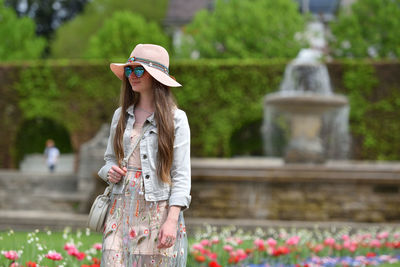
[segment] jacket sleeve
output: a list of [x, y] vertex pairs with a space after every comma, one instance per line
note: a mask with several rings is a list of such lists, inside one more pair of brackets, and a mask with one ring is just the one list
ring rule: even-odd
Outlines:
[[171, 170], [171, 181], [172, 179], [171, 194], [169, 200], [169, 205], [181, 206], [183, 211], [189, 208], [191, 200], [190, 190], [191, 188], [191, 173], [190, 150], [190, 130], [187, 117], [185, 112], [181, 110], [176, 110], [177, 116], [175, 116], [175, 135], [173, 155], [173, 160]]
[[121, 110], [120, 106], [114, 113], [111, 124], [110, 128], [110, 132], [109, 136], [106, 150], [104, 155], [105, 165], [99, 170], [98, 175], [101, 178], [110, 185], [112, 183], [108, 181], [107, 176], [108, 172], [113, 165], [118, 165], [115, 155], [113, 145], [114, 138], [115, 134], [115, 130], [119, 120]]

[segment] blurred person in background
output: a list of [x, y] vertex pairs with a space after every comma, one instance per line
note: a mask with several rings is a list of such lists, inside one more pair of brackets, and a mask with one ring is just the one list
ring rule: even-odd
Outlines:
[[55, 170], [56, 164], [58, 160], [60, 153], [59, 149], [56, 146], [55, 148], [55, 144], [54, 140], [50, 139], [49, 138], [46, 142], [46, 147], [44, 151], [44, 154], [46, 159], [46, 163], [49, 169], [50, 173], [53, 173]]

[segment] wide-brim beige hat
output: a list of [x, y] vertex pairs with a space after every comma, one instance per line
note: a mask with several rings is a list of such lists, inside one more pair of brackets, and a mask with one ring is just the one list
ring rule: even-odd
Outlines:
[[136, 45], [126, 63], [111, 63], [110, 67], [113, 72], [120, 80], [124, 79], [124, 67], [130, 65], [142, 65], [147, 72], [158, 81], [166, 86], [175, 87], [183, 86], [177, 82], [169, 73], [169, 55], [166, 49], [158, 45], [150, 44], [140, 44]]

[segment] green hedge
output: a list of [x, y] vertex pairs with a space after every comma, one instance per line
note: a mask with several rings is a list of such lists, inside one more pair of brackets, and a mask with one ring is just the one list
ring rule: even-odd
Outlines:
[[[1, 153], [0, 166], [13, 168], [20, 157], [21, 151], [32, 151], [27, 148], [28, 144], [15, 141], [25, 122], [40, 117], [53, 120], [55, 124], [63, 126], [69, 133], [73, 151], [78, 151], [80, 145], [93, 137], [103, 123], [109, 123], [114, 110], [117, 106], [120, 88], [120, 82], [109, 69], [109, 62], [99, 61], [41, 61], [0, 65], [0, 104], [1, 128], [0, 145]], [[258, 128], [261, 123], [263, 112], [262, 102], [264, 95], [277, 90], [288, 60], [217, 60], [175, 61], [171, 67], [172, 73], [184, 86], [180, 88], [173, 88], [178, 104], [188, 115], [192, 136], [192, 156], [226, 157], [245, 154], [258, 155], [262, 154], [260, 134]], [[400, 94], [400, 62], [342, 61], [328, 64], [334, 91], [349, 96], [351, 108], [350, 125], [354, 143], [353, 151], [355, 159], [379, 159], [399, 160], [400, 142], [400, 124], [396, 122], [399, 116]], [[124, 62], [120, 59], [113, 62]]]

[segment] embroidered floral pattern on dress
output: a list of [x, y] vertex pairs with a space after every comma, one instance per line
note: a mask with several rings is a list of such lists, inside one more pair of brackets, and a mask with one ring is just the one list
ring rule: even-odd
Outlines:
[[[150, 267], [154, 266], [165, 267], [177, 267], [186, 266], [187, 250], [187, 239], [184, 222], [183, 213], [180, 213], [177, 228], [177, 235], [175, 244], [171, 247], [166, 249], [157, 249], [159, 230], [166, 219], [168, 214], [168, 207], [167, 200], [163, 201], [153, 202], [146, 201], [144, 197], [144, 182], [139, 163], [131, 157], [128, 163], [128, 170], [124, 182], [129, 186], [125, 186], [125, 193], [112, 195], [111, 201], [112, 205], [106, 219], [103, 235], [102, 254], [101, 267], [116, 267], [123, 266]], [[141, 129], [138, 125], [134, 126], [131, 142], [133, 143], [140, 134]], [[139, 144], [133, 153], [139, 153]]]

